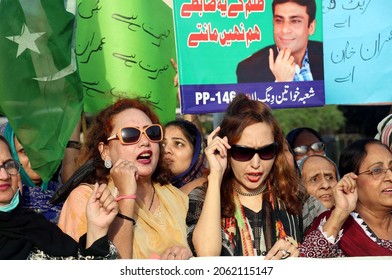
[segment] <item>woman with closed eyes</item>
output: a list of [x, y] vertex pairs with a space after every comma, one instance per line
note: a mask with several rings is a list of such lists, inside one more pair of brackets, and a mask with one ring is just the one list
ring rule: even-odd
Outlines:
[[241, 94], [236, 97], [229, 106], [221, 125], [210, 134], [205, 152], [209, 165], [208, 186], [203, 188], [197, 188], [190, 193], [190, 202], [187, 220], [188, 226], [188, 243], [192, 244], [194, 252], [198, 256], [265, 256], [265, 259], [284, 259], [290, 256], [298, 256], [299, 252], [297, 248], [302, 236], [301, 223], [302, 200], [298, 196], [299, 179], [287, 160], [283, 148], [284, 138], [282, 130], [273, 116], [269, 107], [263, 103], [253, 100]]

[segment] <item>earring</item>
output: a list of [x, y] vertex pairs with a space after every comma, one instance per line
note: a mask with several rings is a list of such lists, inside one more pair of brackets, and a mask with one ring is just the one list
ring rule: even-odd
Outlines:
[[110, 169], [112, 166], [112, 161], [109, 159], [105, 159], [104, 162], [104, 166], [108, 169]]

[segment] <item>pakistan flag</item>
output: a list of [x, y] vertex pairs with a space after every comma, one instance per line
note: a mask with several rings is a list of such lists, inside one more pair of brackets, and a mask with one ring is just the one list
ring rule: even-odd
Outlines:
[[74, 21], [76, 6], [75, 1], [53, 0], [0, 0], [0, 113], [6, 116], [30, 159], [32, 166], [45, 181], [49, 180], [60, 164], [63, 157], [66, 144], [76, 124], [80, 117], [83, 105], [83, 92], [76, 65], [73, 42]]

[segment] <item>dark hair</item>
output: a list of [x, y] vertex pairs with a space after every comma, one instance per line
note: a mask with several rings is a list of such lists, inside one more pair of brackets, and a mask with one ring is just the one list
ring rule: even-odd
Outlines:
[[193, 147], [193, 152], [191, 162], [189, 166], [182, 173], [178, 174], [171, 179], [171, 183], [175, 186], [179, 188], [192, 181], [192, 180], [202, 177], [206, 168], [206, 158], [204, 152], [204, 141], [203, 136], [199, 129], [193, 123], [186, 120], [173, 120], [175, 121], [168, 122], [165, 126], [165, 128], [171, 127], [175, 127], [181, 130], [185, 137], [190, 142]]
[[[99, 152], [98, 147], [100, 142], [107, 143], [107, 139], [112, 131], [114, 126], [113, 124], [113, 120], [116, 115], [128, 109], [137, 109], [142, 111], [149, 117], [153, 124], [160, 124], [159, 118], [153, 110], [149, 102], [138, 98], [120, 98], [118, 101], [102, 110], [95, 118], [87, 133], [85, 142], [80, 152], [78, 159], [79, 166], [91, 159], [95, 159], [95, 167], [96, 169], [94, 181], [87, 183], [95, 183], [95, 181], [107, 183], [110, 171], [110, 170], [104, 167], [104, 163]], [[170, 170], [162, 164], [163, 152], [160, 148], [160, 156], [157, 167], [152, 176], [152, 180], [161, 184], [162, 185], [169, 183], [172, 176], [172, 174]]]
[[283, 4], [288, 2], [292, 2], [297, 4], [301, 6], [305, 6], [306, 8], [307, 13], [309, 16], [309, 20], [308, 25], [309, 25], [315, 20], [316, 10], [316, 5], [315, 0], [274, 0], [272, 4], [272, 8], [274, 15], [275, 13], [275, 6], [278, 4]]
[[[270, 182], [272, 191], [274, 196], [283, 200], [289, 213], [296, 214], [300, 213], [302, 209], [301, 201], [298, 197], [298, 188], [300, 184], [298, 177], [288, 163], [284, 154], [283, 145], [285, 139], [281, 128], [278, 122], [274, 117], [268, 105], [259, 101], [249, 99], [245, 94], [239, 94], [233, 100], [228, 107], [224, 118], [221, 123], [218, 136], [222, 137], [227, 136], [229, 144], [236, 144], [239, 140], [243, 131], [250, 125], [261, 122], [270, 126], [275, 140], [278, 144], [278, 151], [271, 171], [266, 180]], [[233, 217], [235, 208], [233, 197], [233, 189], [232, 184], [233, 180], [233, 173], [229, 164], [222, 179], [221, 197], [222, 203], [222, 213], [223, 217]], [[230, 160], [230, 153], [228, 153], [228, 160]]]
[[341, 177], [348, 173], [352, 172], [358, 174], [361, 165], [368, 153], [366, 148], [371, 144], [377, 144], [383, 146], [388, 150], [390, 149], [379, 140], [372, 138], [368, 138], [366, 139], [360, 139], [353, 142], [344, 149], [341, 154], [339, 160], [339, 173]]
[[318, 138], [321, 142], [325, 143], [325, 142], [322, 138], [321, 134], [315, 130], [309, 127], [299, 127], [292, 130], [287, 134], [286, 138], [290, 147], [293, 149], [295, 148], [293, 145], [298, 136], [305, 132], [308, 132], [312, 134]]
[[196, 137], [198, 134], [198, 128], [191, 122], [184, 120], [176, 120], [168, 122], [165, 126], [165, 128], [172, 126], [178, 127], [183, 133], [187, 140], [192, 144], [193, 148], [195, 148], [196, 142]]

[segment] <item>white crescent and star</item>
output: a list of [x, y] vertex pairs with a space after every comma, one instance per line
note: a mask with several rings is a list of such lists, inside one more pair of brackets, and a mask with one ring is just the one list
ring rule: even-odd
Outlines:
[[[16, 58], [20, 56], [24, 51], [28, 49], [37, 53], [40, 54], [40, 52], [35, 41], [47, 32], [41, 32], [31, 33], [25, 23], [22, 27], [20, 35], [10, 36], [6, 38], [18, 44], [18, 48]], [[51, 81], [60, 79], [75, 72], [77, 68], [75, 52], [71, 51], [71, 62], [68, 66], [53, 74], [49, 76], [40, 77], [32, 78], [39, 81]]]
[[17, 57], [21, 54], [27, 49], [29, 49], [37, 53], [40, 53], [35, 41], [44, 34], [46, 33], [44, 32], [32, 33], [31, 34], [26, 24], [25, 23], [22, 27], [21, 34], [20, 36], [15, 36], [5, 37], [8, 39], [18, 44], [18, 48], [16, 57]]

